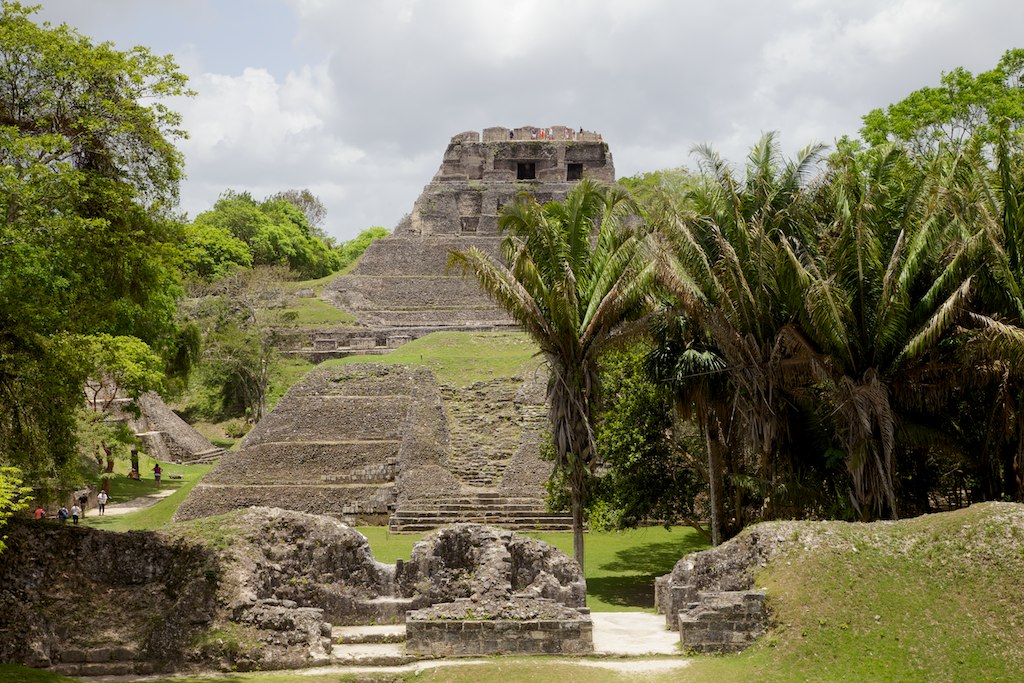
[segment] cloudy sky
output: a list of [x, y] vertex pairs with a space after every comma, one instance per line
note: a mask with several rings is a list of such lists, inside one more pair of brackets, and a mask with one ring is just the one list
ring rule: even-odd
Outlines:
[[327, 231], [344, 240], [372, 225], [394, 226], [438, 168], [451, 135], [495, 125], [566, 125], [600, 131], [610, 146], [619, 176], [691, 163], [690, 148], [708, 142], [737, 163], [763, 131], [779, 130], [785, 152], [858, 131], [862, 114], [895, 101], [959, 65], [976, 72], [992, 68], [1006, 49], [1024, 46], [1024, 3], [1017, 0], [398, 0], [42, 0], [45, 20], [70, 23], [84, 34], [125, 48], [139, 44], [176, 56], [198, 96], [176, 104], [192, 137], [183, 143], [189, 177], [182, 188], [182, 208], [193, 216], [208, 208], [224, 189], [249, 190], [258, 198], [287, 188], [309, 188], [328, 205]]

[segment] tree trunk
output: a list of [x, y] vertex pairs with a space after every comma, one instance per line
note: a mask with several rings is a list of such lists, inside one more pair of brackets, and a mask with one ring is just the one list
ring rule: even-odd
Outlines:
[[583, 496], [582, 483], [576, 473], [572, 473], [570, 477], [570, 488], [571, 508], [573, 528], [573, 549], [574, 557], [578, 563], [582, 572], [584, 565], [584, 546], [583, 523]]
[[713, 427], [709, 426], [704, 429], [708, 459], [708, 469], [710, 504], [710, 515], [711, 541], [713, 546], [717, 546], [722, 542], [721, 526], [723, 502], [722, 497], [722, 462], [717, 446], [713, 442], [711, 432]]
[[112, 473], [114, 470], [114, 466], [113, 449], [103, 444], [102, 448], [104, 452], [106, 460], [106, 466], [105, 473]]

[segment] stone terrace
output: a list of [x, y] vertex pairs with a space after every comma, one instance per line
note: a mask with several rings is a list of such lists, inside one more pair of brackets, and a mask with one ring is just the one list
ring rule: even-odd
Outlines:
[[391, 524], [392, 531], [421, 531], [460, 521], [478, 521], [520, 529], [567, 529], [570, 523], [566, 515], [547, 513], [544, 502], [544, 484], [552, 466], [539, 458], [537, 442], [543, 411], [542, 377], [532, 376], [526, 381], [504, 379], [478, 383], [467, 388], [441, 387], [427, 369], [361, 363], [315, 369], [283, 398], [279, 404], [243, 441], [241, 451], [225, 455], [214, 470], [195, 488], [176, 514], [178, 519], [191, 519], [254, 505], [265, 505], [337, 517], [349, 523]]
[[350, 522], [355, 520], [383, 522], [395, 504], [394, 482], [398, 469], [399, 452], [411, 398], [422, 384], [433, 382], [427, 371], [416, 372], [402, 366], [356, 365], [316, 369], [290, 390], [280, 403], [243, 441], [241, 451], [224, 456], [216, 468], [199, 484], [179, 510], [179, 519], [191, 519], [251, 505], [268, 505], [338, 517]]

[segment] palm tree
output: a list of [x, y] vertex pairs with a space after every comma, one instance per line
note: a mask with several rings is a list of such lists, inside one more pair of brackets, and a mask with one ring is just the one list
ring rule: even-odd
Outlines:
[[949, 196], [961, 167], [957, 158], [937, 157], [930, 169], [918, 170], [905, 163], [902, 151], [891, 147], [864, 155], [844, 147], [832, 158], [832, 178], [821, 194], [824, 228], [813, 250], [799, 244], [784, 246], [804, 297], [798, 323], [824, 359], [824, 376], [818, 379], [821, 413], [845, 454], [852, 485], [851, 503], [862, 518], [897, 515], [893, 462], [901, 416], [917, 412], [934, 414], [959, 384], [951, 370], [962, 367], [940, 345], [950, 338], [970, 299], [972, 278], [988, 245], [987, 237], [954, 209]]
[[[660, 276], [694, 329], [692, 343], [684, 344], [675, 366], [675, 386], [681, 399], [692, 404], [707, 441], [710, 492], [712, 501], [712, 538], [721, 539], [721, 472], [724, 452], [742, 450], [757, 456], [760, 478], [770, 493], [777, 483], [776, 457], [787, 432], [790, 411], [785, 388], [809, 371], [809, 345], [792, 321], [797, 298], [791, 285], [790, 266], [783, 244], [808, 232], [803, 220], [806, 181], [823, 149], [814, 145], [803, 150], [794, 161], [782, 162], [774, 134], [766, 134], [750, 152], [746, 172], [742, 180], [711, 148], [698, 147], [704, 179], [674, 212], [657, 212], [673, 219], [658, 226], [663, 246]], [[711, 381], [709, 373], [722, 372], [726, 385]]]
[[583, 179], [568, 194], [564, 201], [541, 204], [525, 194], [502, 210], [498, 225], [506, 235], [501, 248], [507, 267], [475, 247], [450, 254], [450, 262], [473, 274], [493, 300], [524, 328], [540, 348], [549, 368], [547, 399], [557, 466], [565, 474], [569, 485], [574, 536], [574, 557], [583, 567], [583, 510], [586, 482], [597, 462], [593, 418], [598, 392], [597, 358], [613, 341], [640, 328], [628, 324], [640, 317], [650, 303], [655, 271], [646, 255], [649, 240], [636, 221], [626, 221], [635, 208], [625, 191]]

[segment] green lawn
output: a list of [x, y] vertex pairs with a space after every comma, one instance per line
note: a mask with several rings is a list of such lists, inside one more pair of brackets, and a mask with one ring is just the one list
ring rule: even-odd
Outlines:
[[[700, 536], [691, 528], [679, 527], [667, 530], [660, 526], [614, 532], [591, 532], [586, 535], [585, 573], [588, 589], [587, 605], [594, 611], [654, 611], [654, 578], [668, 573], [683, 555], [707, 547]], [[397, 559], [408, 559], [414, 543], [420, 539], [421, 535], [388, 534], [386, 527], [357, 527], [370, 542], [375, 557], [380, 561], [392, 563]], [[567, 532], [530, 532], [526, 534], [551, 544], [572, 555], [572, 534]]]
[[288, 305], [284, 308], [267, 311], [264, 315], [265, 321], [269, 324], [276, 327], [309, 327], [343, 325], [348, 325], [354, 323], [356, 318], [347, 312], [327, 302], [315, 297], [290, 297]]
[[46, 671], [38, 670], [11, 664], [0, 664], [0, 683], [75, 683], [76, 679], [69, 678]]
[[[160, 490], [175, 490], [170, 495], [151, 506], [136, 512], [123, 515], [99, 516], [95, 507], [87, 511], [83, 521], [85, 525], [112, 531], [155, 530], [169, 523], [175, 511], [202, 476], [211, 469], [214, 465], [178, 465], [171, 463], [161, 463], [163, 474], [159, 486], [154, 482], [152, 473], [153, 459], [140, 454], [140, 468], [144, 478], [140, 481], [133, 481], [123, 474], [116, 474], [111, 484], [110, 503], [116, 503], [148, 495]], [[122, 469], [127, 470], [128, 464], [122, 462]], [[170, 479], [178, 475], [182, 479]]]
[[501, 377], [510, 377], [518, 375], [530, 364], [539, 364], [537, 348], [524, 332], [436, 332], [410, 342], [383, 356], [355, 356], [328, 361], [323, 365], [365, 362], [395, 364], [420, 365], [428, 367], [441, 382], [457, 386], [466, 386], [474, 382]]

